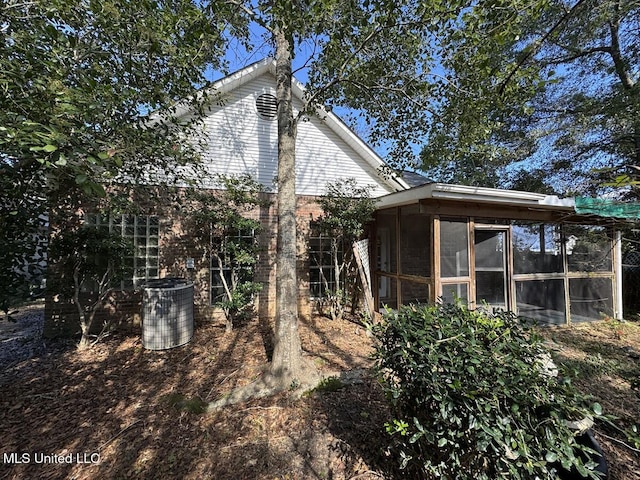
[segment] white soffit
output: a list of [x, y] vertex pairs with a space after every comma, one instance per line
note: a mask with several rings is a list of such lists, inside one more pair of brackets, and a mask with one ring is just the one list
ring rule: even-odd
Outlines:
[[437, 183], [433, 183], [403, 191], [390, 194], [379, 199], [377, 205], [378, 209], [414, 204], [424, 199], [438, 199], [463, 202], [504, 205], [509, 206], [539, 207], [551, 210], [574, 210], [575, 202], [573, 198], [562, 199], [556, 196], [520, 191]]

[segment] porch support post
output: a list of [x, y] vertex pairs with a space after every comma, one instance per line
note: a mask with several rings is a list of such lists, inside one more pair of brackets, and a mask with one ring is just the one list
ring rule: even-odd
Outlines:
[[623, 284], [622, 286], [623, 278], [622, 255], [622, 240], [620, 230], [615, 230], [614, 251], [614, 278], [616, 295], [615, 296], [615, 300], [614, 317], [619, 320], [623, 320]]

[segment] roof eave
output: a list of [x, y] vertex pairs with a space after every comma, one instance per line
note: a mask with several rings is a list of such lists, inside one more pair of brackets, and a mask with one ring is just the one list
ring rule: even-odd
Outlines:
[[483, 187], [475, 187], [437, 183], [433, 183], [414, 188], [409, 190], [388, 195], [379, 199], [377, 206], [380, 209], [413, 204], [425, 199], [439, 199], [452, 201], [520, 207], [538, 207], [550, 210], [559, 210], [574, 211], [575, 202], [573, 198], [566, 198], [562, 199], [556, 196], [522, 191], [496, 189]]
[[[344, 141], [352, 148], [372, 166], [379, 178], [397, 192], [410, 189], [410, 185], [404, 180], [397, 175], [389, 178], [385, 178], [381, 171], [386, 164], [374, 150], [370, 147], [350, 128], [336, 115], [332, 112], [327, 110], [321, 105], [317, 105], [315, 109], [315, 114], [323, 121]], [[304, 102], [306, 90], [303, 84], [294, 78], [292, 80], [292, 89], [294, 94], [300, 101]], [[275, 70], [275, 61], [273, 65]]]

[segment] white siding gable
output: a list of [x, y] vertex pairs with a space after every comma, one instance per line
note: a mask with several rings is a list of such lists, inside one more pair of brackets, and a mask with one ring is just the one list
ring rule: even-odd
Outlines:
[[[271, 73], [267, 72], [262, 75], [252, 79], [223, 94], [223, 105], [212, 107], [204, 122], [206, 146], [202, 153], [208, 175], [203, 180], [204, 187], [216, 188], [215, 177], [217, 173], [230, 174], [247, 173], [274, 192], [277, 170], [277, 120], [264, 120], [258, 116], [255, 101], [260, 94], [269, 93], [275, 95], [275, 79]], [[327, 183], [341, 178], [355, 178], [360, 186], [372, 185], [372, 196], [381, 196], [396, 190], [380, 177], [373, 166], [317, 116], [313, 116], [299, 124], [296, 148], [296, 193], [304, 195], [321, 195], [325, 193]], [[295, 101], [294, 106], [300, 108], [300, 101]]]

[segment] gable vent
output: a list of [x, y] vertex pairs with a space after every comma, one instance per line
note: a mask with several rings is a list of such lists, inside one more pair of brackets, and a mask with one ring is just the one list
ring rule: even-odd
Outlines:
[[276, 97], [271, 94], [260, 94], [256, 99], [256, 106], [258, 114], [260, 117], [266, 120], [272, 120], [276, 118], [277, 114], [277, 101]]

